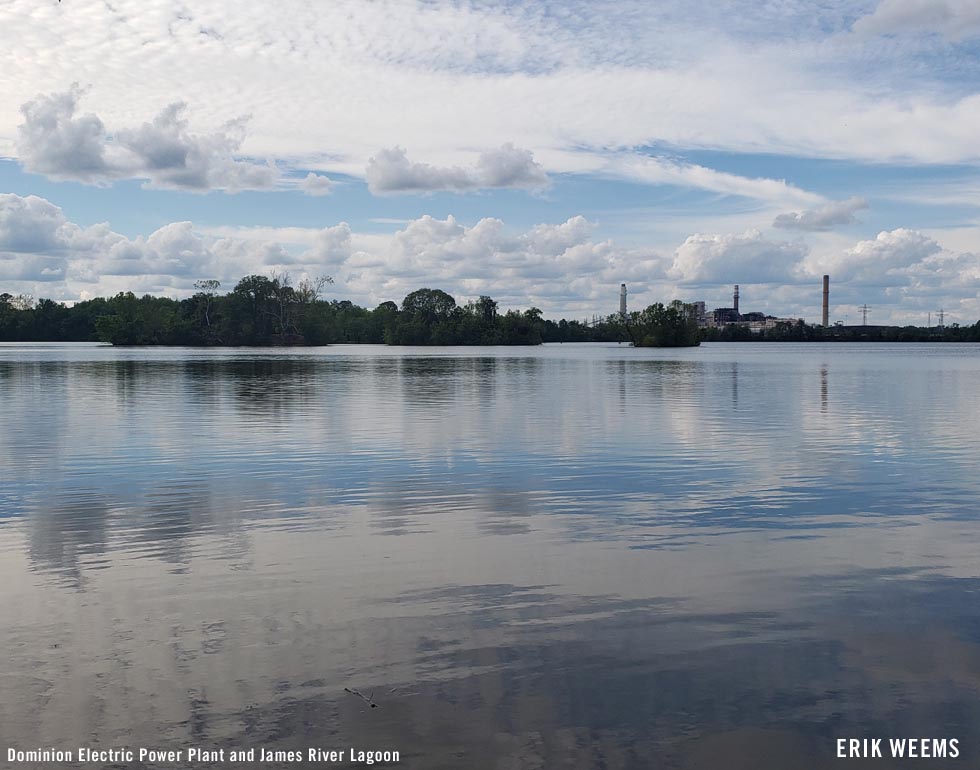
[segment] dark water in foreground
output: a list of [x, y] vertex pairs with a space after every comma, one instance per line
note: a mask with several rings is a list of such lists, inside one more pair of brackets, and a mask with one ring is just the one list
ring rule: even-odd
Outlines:
[[[980, 346], [717, 344], [670, 352], [587, 345], [520, 349], [401, 349], [357, 347], [280, 351], [120, 350], [94, 347], [0, 346], [0, 750], [51, 747], [390, 749], [410, 768], [768, 768], [865, 766], [833, 759], [837, 737], [946, 737], [961, 742], [958, 761], [875, 760], [872, 767], [976, 767], [980, 755]], [[343, 690], [347, 686], [374, 697], [377, 710]]]

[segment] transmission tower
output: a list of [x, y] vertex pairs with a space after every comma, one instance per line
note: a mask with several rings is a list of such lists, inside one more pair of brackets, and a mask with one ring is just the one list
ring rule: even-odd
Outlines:
[[939, 327], [942, 328], [944, 327], [944, 318], [945, 312], [943, 308], [940, 308], [938, 312], [939, 318]]
[[870, 309], [865, 303], [860, 309], [862, 312], [862, 325], [865, 326], [867, 325], [867, 314]]

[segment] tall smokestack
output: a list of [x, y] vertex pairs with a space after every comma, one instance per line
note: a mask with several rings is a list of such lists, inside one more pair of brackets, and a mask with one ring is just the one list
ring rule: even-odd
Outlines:
[[830, 282], [829, 275], [823, 275], [823, 293], [822, 316], [822, 324], [825, 328], [829, 326], [829, 286]]
[[622, 282], [620, 293], [620, 307], [619, 311], [621, 316], [625, 318], [627, 311], [627, 291], [626, 284]]
[[734, 311], [736, 315], [739, 315], [739, 285], [736, 284], [734, 287], [733, 306]]

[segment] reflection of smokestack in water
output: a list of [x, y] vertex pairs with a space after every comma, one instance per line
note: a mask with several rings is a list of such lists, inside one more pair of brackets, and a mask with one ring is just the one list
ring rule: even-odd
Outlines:
[[829, 275], [823, 275], [823, 293], [822, 316], [822, 325], [825, 327], [829, 326], [829, 281], [830, 283]]
[[739, 315], [739, 287], [737, 284], [734, 286], [733, 307], [734, 311], [736, 315]]
[[626, 284], [622, 282], [620, 293], [620, 306], [619, 311], [621, 316], [625, 316], [627, 312], [627, 291]]

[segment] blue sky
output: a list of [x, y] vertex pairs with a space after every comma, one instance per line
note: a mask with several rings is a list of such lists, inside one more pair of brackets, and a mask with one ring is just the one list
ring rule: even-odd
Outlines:
[[973, 324], [980, 316], [980, 143], [980, 5], [962, 0], [635, 2], [554, 3], [405, 1], [260, 4], [182, 3], [6, 0], [0, 7], [0, 206], [0, 289], [69, 301], [126, 290], [185, 296], [199, 278], [218, 278], [226, 289], [248, 272], [333, 275], [332, 296], [371, 306], [424, 286], [441, 286], [462, 301], [489, 293], [505, 307], [539, 306], [550, 317], [582, 317], [616, 310], [619, 282], [628, 282], [632, 307], [676, 298], [727, 306], [734, 281], [741, 285], [743, 308], [817, 320], [822, 273], [832, 275], [832, 316], [844, 320], [866, 301], [876, 322], [924, 322], [942, 306], [951, 320]]

